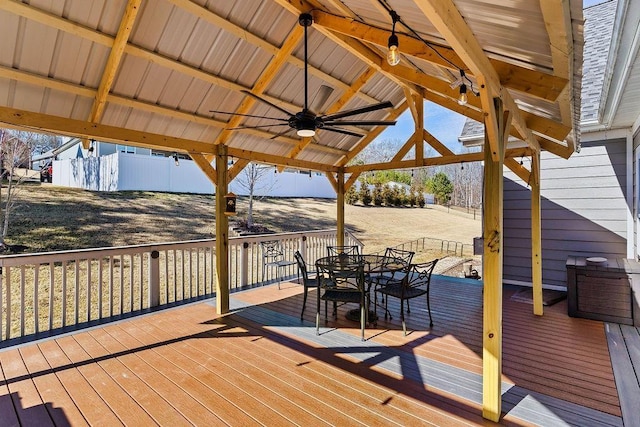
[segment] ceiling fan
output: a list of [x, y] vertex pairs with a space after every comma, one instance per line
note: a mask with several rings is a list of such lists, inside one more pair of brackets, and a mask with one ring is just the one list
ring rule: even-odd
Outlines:
[[272, 124], [252, 126], [242, 126], [226, 129], [230, 130], [264, 128], [279, 126], [285, 126], [289, 128], [270, 138], [273, 139], [294, 130], [301, 137], [313, 137], [319, 129], [352, 136], [361, 137], [365, 135], [340, 127], [341, 126], [382, 126], [395, 125], [397, 121], [371, 120], [339, 120], [348, 117], [393, 107], [392, 103], [388, 101], [336, 113], [332, 114], [319, 114], [315, 113], [325, 104], [334, 89], [324, 85], [322, 85], [314, 101], [314, 108], [310, 109], [308, 103], [308, 78], [307, 31], [313, 20], [311, 14], [304, 13], [299, 16], [299, 24], [304, 27], [304, 60], [305, 94], [304, 106], [300, 112], [293, 113], [261, 97], [246, 90], [241, 91], [254, 98], [287, 115], [288, 118], [235, 113], [213, 110], [209, 112], [254, 118], [275, 120]]

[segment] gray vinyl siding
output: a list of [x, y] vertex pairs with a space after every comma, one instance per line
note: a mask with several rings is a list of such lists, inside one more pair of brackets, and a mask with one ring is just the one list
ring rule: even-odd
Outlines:
[[[542, 257], [543, 263], [543, 284], [566, 286], [566, 260], [569, 255], [586, 256], [603, 256], [609, 258], [626, 258], [627, 211], [626, 196], [626, 143], [624, 139], [605, 142], [583, 143], [580, 153], [575, 153], [567, 160], [543, 152], [541, 162]], [[509, 171], [505, 171], [504, 187], [504, 279], [531, 283], [531, 188]]]

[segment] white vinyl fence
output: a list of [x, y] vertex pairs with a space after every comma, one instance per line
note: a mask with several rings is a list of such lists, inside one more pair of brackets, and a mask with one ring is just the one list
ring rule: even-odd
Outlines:
[[[144, 312], [152, 308], [215, 296], [216, 282], [215, 239], [180, 242], [6, 256], [0, 257], [0, 341], [38, 335], [44, 332], [57, 332]], [[317, 258], [326, 255], [326, 247], [336, 244], [336, 230], [322, 230], [305, 232], [275, 234], [230, 238], [229, 283], [231, 292], [274, 282], [277, 272], [265, 269], [260, 242], [278, 240], [283, 247], [285, 259], [294, 261], [293, 253], [298, 249], [311, 266]], [[297, 265], [292, 265], [280, 274], [286, 279], [295, 278], [298, 273]], [[345, 244], [363, 246], [350, 232], [345, 234]]]

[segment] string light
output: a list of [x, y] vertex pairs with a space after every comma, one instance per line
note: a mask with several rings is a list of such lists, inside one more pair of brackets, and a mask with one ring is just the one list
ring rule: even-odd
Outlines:
[[397, 65], [400, 61], [399, 44], [397, 35], [395, 33], [395, 24], [399, 21], [399, 17], [395, 11], [391, 10], [390, 13], [392, 20], [392, 32], [388, 40], [388, 46], [387, 61], [389, 65], [393, 66]]

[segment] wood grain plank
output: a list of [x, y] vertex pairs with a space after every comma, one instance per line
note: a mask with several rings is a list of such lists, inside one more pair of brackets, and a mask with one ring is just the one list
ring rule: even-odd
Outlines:
[[76, 366], [67, 356], [60, 346], [58, 340], [52, 340], [43, 342], [38, 344], [48, 363], [56, 373], [58, 378], [65, 388], [88, 423], [92, 425], [107, 425], [112, 426], [123, 425], [120, 420], [109, 407], [95, 390], [90, 383], [79, 371]]
[[48, 363], [38, 346], [34, 345], [20, 348], [20, 352], [26, 367], [42, 399], [46, 403], [52, 419], [55, 425], [66, 425], [70, 424], [76, 426], [89, 425], [78, 409], [63, 385], [57, 377], [55, 372]]
[[0, 352], [0, 359], [6, 382], [20, 425], [32, 426], [53, 426], [54, 424], [41, 398], [35, 385], [31, 379], [18, 350], [12, 350], [10, 351]]

